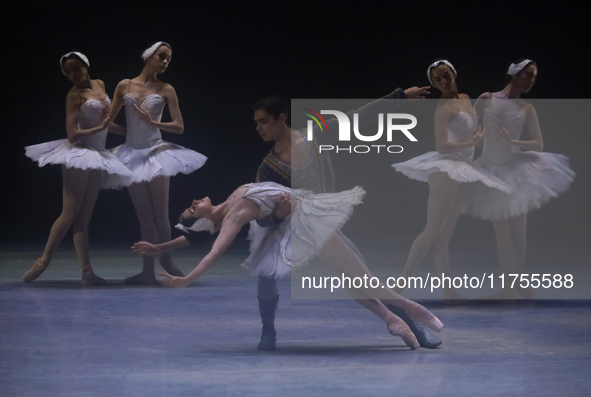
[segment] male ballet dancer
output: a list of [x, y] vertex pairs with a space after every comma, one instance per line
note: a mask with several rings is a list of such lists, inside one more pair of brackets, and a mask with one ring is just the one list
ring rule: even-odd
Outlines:
[[[274, 147], [264, 159], [257, 172], [256, 182], [275, 182], [290, 188], [310, 190], [315, 193], [334, 192], [334, 176], [328, 152], [320, 153], [318, 146], [331, 138], [326, 134], [314, 129], [313, 139], [310, 143], [306, 139], [307, 131], [293, 131], [287, 124], [290, 111], [288, 102], [278, 97], [268, 97], [258, 102], [253, 106], [254, 118], [259, 134], [264, 141], [275, 143]], [[279, 296], [275, 278], [260, 275], [258, 281], [257, 295], [259, 302], [259, 309], [263, 326], [261, 338], [258, 346], [259, 350], [276, 350], [276, 334], [274, 322]], [[357, 110], [360, 126], [368, 124], [376, 119], [378, 113], [386, 113], [393, 110], [406, 99], [420, 99], [429, 94], [428, 87], [413, 87], [406, 90], [398, 89], [385, 97], [372, 102]], [[432, 335], [420, 324], [411, 319], [404, 310], [388, 304], [388, 309], [405, 321], [416, 337], [421, 347], [434, 348], [443, 343], [440, 339]], [[340, 236], [358, 256], [364, 264], [365, 260], [354, 244], [339, 231]], [[258, 222], [262, 226], [272, 227], [274, 219], [264, 219]], [[326, 123], [337, 126], [337, 120], [330, 120]], [[367, 300], [356, 300], [364, 306], [368, 304]]]

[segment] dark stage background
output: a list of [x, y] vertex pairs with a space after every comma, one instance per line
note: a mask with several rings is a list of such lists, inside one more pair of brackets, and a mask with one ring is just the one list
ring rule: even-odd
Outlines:
[[[474, 98], [484, 91], [496, 91], [504, 88], [506, 68], [518, 56], [537, 60], [540, 76], [529, 98], [589, 98], [589, 23], [579, 16], [583, 12], [560, 3], [530, 2], [391, 2], [322, 5], [297, 2], [255, 3], [146, 3], [73, 3], [66, 8], [53, 3], [26, 2], [21, 6], [11, 5], [1, 18], [4, 30], [3, 75], [2, 193], [3, 209], [0, 244], [43, 242], [61, 209], [61, 172], [58, 166], [39, 167], [24, 156], [24, 146], [65, 137], [65, 97], [72, 84], [61, 74], [58, 64], [61, 55], [76, 49], [90, 57], [90, 77], [104, 80], [110, 97], [120, 79], [136, 77], [142, 69], [141, 52], [156, 40], [168, 41], [173, 47], [173, 61], [162, 79], [176, 88], [186, 128], [182, 136], [164, 133], [164, 139], [197, 150], [210, 158], [204, 167], [190, 175], [171, 178], [170, 211], [172, 221], [191, 199], [208, 195], [215, 201], [225, 197], [240, 184], [253, 181], [258, 164], [270, 149], [255, 132], [251, 104], [265, 95], [277, 94], [290, 98], [377, 98], [397, 88], [428, 84], [425, 68], [435, 59], [448, 58], [458, 70], [458, 88]], [[548, 131], [541, 127], [547, 142], [560, 141], [555, 134], [563, 134], [569, 143], [546, 147], [545, 151], [562, 153], [570, 157], [578, 178], [569, 192], [533, 215], [532, 236], [589, 241], [589, 131]], [[126, 189], [100, 192], [91, 228], [91, 243], [128, 245], [139, 239], [139, 226]], [[393, 224], [393, 233], [419, 232], [424, 224], [427, 184], [411, 183], [398, 173], [392, 180], [403, 183], [407, 190], [392, 200], [392, 208], [405, 206], [404, 221]], [[124, 142], [121, 137], [109, 136], [108, 148]]]

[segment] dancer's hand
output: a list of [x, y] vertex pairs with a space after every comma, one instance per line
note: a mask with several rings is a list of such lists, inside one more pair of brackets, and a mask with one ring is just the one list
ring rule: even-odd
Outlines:
[[109, 125], [111, 121], [111, 111], [110, 106], [108, 102], [104, 102], [103, 113], [103, 118], [101, 122], [101, 128], [107, 128]]
[[139, 107], [137, 104], [134, 104], [135, 109], [139, 117], [145, 124], [149, 125], [153, 125], [153, 120], [152, 120], [148, 111]]
[[426, 95], [430, 95], [430, 86], [418, 87], [415, 86], [404, 90], [405, 96], [406, 94], [407, 99], [411, 100], [424, 99]]
[[506, 129], [506, 128], [499, 124], [495, 124], [495, 126], [497, 129], [499, 133], [500, 138], [507, 143], [512, 144], [514, 143], [509, 133]]
[[165, 279], [157, 279], [157, 281], [166, 286], [168, 286], [176, 288], [182, 288], [186, 287], [190, 284], [189, 280], [185, 277], [179, 277], [173, 276], [167, 273], [160, 272], [159, 275], [166, 277]]
[[474, 135], [473, 134], [472, 141], [473, 145], [477, 145], [483, 138], [485, 130], [482, 126], [479, 126], [477, 130]]
[[280, 201], [277, 202], [274, 210], [273, 215], [274, 219], [279, 220], [284, 218], [290, 214], [292, 210], [292, 204], [291, 197], [290, 193], [286, 192]]
[[132, 250], [135, 252], [139, 255], [143, 255], [152, 256], [158, 254], [158, 249], [157, 245], [144, 241], [141, 241], [136, 243], [132, 246]]

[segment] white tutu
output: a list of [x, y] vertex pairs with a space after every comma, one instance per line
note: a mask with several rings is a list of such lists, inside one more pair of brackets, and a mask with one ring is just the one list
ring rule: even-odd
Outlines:
[[484, 109], [484, 123], [485, 127], [484, 146], [482, 156], [476, 160], [473, 164], [497, 177], [513, 189], [511, 194], [506, 195], [482, 186], [469, 186], [462, 212], [486, 220], [495, 220], [506, 219], [527, 213], [540, 207], [549, 200], [558, 196], [568, 189], [574, 178], [575, 174], [568, 166], [568, 157], [557, 154], [529, 151], [523, 151], [518, 147], [502, 139], [497, 128], [498, 124], [504, 126], [512, 139], [518, 140], [526, 123], [526, 117], [521, 109], [504, 114], [497, 113], [492, 107]]
[[251, 222], [249, 234], [251, 254], [242, 265], [252, 273], [261, 275], [279, 277], [290, 272], [292, 266], [297, 267], [305, 265], [317, 255], [329, 238], [344, 225], [352, 214], [354, 206], [361, 203], [366, 192], [360, 187], [337, 193], [317, 194], [304, 190], [293, 190], [272, 182], [263, 182], [249, 185], [249, 189], [244, 193], [243, 197], [253, 201], [260, 207], [259, 219], [267, 216], [273, 212], [276, 202], [280, 200], [286, 192], [291, 193], [292, 201], [292, 213], [281, 224], [270, 227], [260, 227], [255, 220]]
[[206, 161], [207, 157], [197, 152], [169, 142], [161, 141], [147, 148], [137, 149], [130, 147], [126, 144], [121, 145], [111, 149], [112, 153], [130, 170], [133, 175], [133, 179], [132, 183], [143, 182], [148, 182], [159, 176], [173, 176], [179, 173], [188, 174], [202, 167]]
[[166, 103], [163, 97], [157, 94], [152, 94], [145, 98], [140, 104], [132, 94], [125, 94], [124, 101], [127, 125], [126, 143], [116, 147], [111, 150], [123, 164], [130, 169], [133, 175], [132, 183], [147, 182], [159, 176], [171, 177], [179, 173], [189, 174], [203, 166], [206, 161], [207, 157], [197, 152], [172, 143], [161, 140], [161, 133], [159, 129], [143, 122], [139, 117], [135, 108], [135, 104], [149, 113], [152, 120], [161, 121], [162, 112]]
[[485, 185], [505, 193], [511, 193], [511, 188], [497, 178], [485, 171], [476, 167], [472, 164], [471, 157], [468, 161], [448, 155], [444, 155], [437, 152], [429, 152], [401, 163], [396, 163], [392, 165], [395, 169], [410, 178], [424, 182], [428, 182], [429, 175], [434, 172], [446, 172], [451, 179], [463, 183], [481, 182]]
[[[462, 183], [466, 183], [481, 182], [487, 186], [507, 193], [511, 191], [509, 187], [493, 176], [473, 166], [472, 163], [474, 152], [474, 147], [469, 147], [459, 151], [447, 154], [441, 154], [435, 151], [426, 153], [404, 162], [392, 164], [395, 169], [410, 178], [424, 182], [428, 182], [429, 175], [434, 172], [443, 172], [448, 174], [450, 178]], [[447, 139], [449, 142], [456, 143], [466, 142], [472, 138], [476, 130], [477, 126], [475, 115], [460, 111], [450, 122], [447, 127]]]
[[[116, 188], [131, 183], [132, 177], [131, 172], [112, 153], [105, 149], [107, 129], [89, 136], [73, 145], [66, 139], [51, 141], [25, 147], [26, 156], [37, 162], [40, 168], [47, 164], [63, 165], [67, 168], [74, 168], [84, 170], [99, 170], [101, 174], [101, 189]], [[79, 126], [83, 129], [92, 128], [100, 123], [102, 119], [104, 104], [96, 99], [88, 99], [80, 108]]]
[[575, 174], [568, 166], [568, 158], [562, 155], [549, 153], [527, 151], [516, 153], [512, 161], [499, 165], [487, 163], [481, 156], [474, 164], [496, 176], [512, 188], [513, 192], [509, 195], [501, 193], [493, 189], [477, 186], [468, 187], [466, 199], [462, 212], [481, 219], [490, 220], [505, 219], [528, 213], [540, 207], [551, 199], [557, 197], [568, 189], [574, 178]]

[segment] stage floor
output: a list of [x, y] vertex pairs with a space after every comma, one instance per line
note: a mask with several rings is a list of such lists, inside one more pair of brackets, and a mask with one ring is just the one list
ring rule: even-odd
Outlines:
[[[591, 300], [522, 300], [515, 304], [487, 304], [475, 301], [463, 306], [445, 306], [438, 300], [420, 301], [444, 322], [441, 348], [410, 351], [399, 338], [390, 336], [383, 321], [351, 300], [290, 300], [290, 279], [280, 279], [280, 298], [276, 321], [278, 340], [276, 352], [263, 352], [256, 350], [261, 328], [256, 295], [256, 278], [245, 275], [238, 265], [247, 255], [243, 247], [233, 248], [212, 271], [187, 289], [171, 289], [159, 286], [125, 286], [121, 278], [138, 272], [141, 260], [127, 249], [92, 250], [95, 273], [109, 280], [108, 286], [80, 288], [80, 272], [73, 250], [59, 250], [48, 270], [35, 282], [23, 285], [19, 279], [40, 253], [41, 245], [4, 247], [0, 256], [0, 396], [13, 396], [413, 396], [591, 396], [591, 310]], [[175, 262], [186, 272], [195, 266], [203, 250], [188, 250], [175, 254]]]

